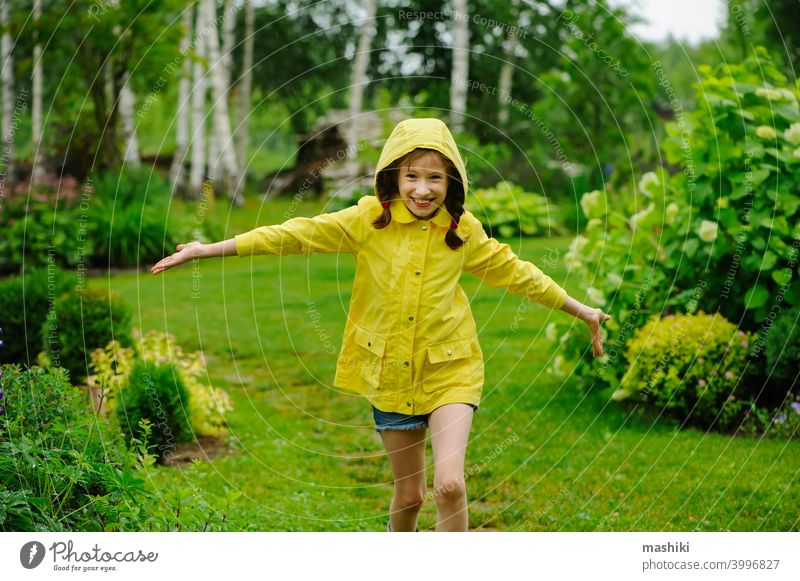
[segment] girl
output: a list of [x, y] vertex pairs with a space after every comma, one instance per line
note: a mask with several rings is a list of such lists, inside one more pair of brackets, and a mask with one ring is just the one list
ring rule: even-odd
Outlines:
[[278, 225], [260, 227], [232, 239], [211, 244], [191, 243], [177, 245], [178, 252], [158, 262], [152, 269], [153, 275], [196, 258], [236, 255], [341, 252], [354, 253], [358, 265], [334, 385], [364, 395], [372, 405], [375, 423], [388, 453], [394, 477], [394, 491], [387, 528], [391, 531], [413, 531], [426, 493], [425, 459], [426, 427], [430, 428], [434, 465], [434, 497], [438, 508], [436, 531], [467, 531], [468, 521], [464, 461], [473, 415], [479, 404], [484, 378], [483, 358], [467, 296], [458, 284], [463, 270], [474, 274], [493, 286], [506, 287], [509, 291], [580, 318], [588, 325], [594, 356], [603, 356], [600, 324], [611, 317], [600, 310], [580, 304], [534, 265], [518, 258], [507, 245], [487, 236], [478, 220], [463, 207], [468, 188], [465, 166], [448, 127], [438, 119], [409, 119], [397, 124], [383, 148], [375, 178], [376, 197], [366, 196], [349, 209], [310, 218], [297, 217]]

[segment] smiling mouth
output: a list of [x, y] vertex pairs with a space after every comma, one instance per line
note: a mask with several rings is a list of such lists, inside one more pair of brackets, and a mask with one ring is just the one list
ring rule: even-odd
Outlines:
[[419, 208], [428, 208], [433, 206], [433, 199], [429, 199], [415, 198], [412, 197], [411, 199], [415, 206]]

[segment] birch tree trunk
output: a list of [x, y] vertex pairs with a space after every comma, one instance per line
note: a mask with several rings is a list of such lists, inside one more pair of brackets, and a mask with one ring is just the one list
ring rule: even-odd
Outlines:
[[192, 157], [190, 174], [189, 189], [190, 196], [197, 199], [201, 198], [206, 169], [205, 164], [205, 103], [207, 90], [204, 67], [202, 61], [206, 54], [204, 33], [205, 23], [205, 13], [204, 4], [205, 0], [201, 0], [196, 6], [195, 49], [196, 58], [193, 66], [192, 109], [192, 128], [191, 153]]
[[189, 54], [191, 45], [193, 12], [192, 7], [187, 7], [184, 11], [182, 18], [184, 33], [181, 43], [180, 51], [184, 59], [179, 84], [178, 106], [176, 124], [176, 147], [173, 157], [170, 170], [170, 178], [173, 192], [182, 192], [184, 188], [184, 169], [188, 143], [189, 99], [191, 68], [191, 61]]
[[465, 82], [469, 73], [469, 56], [467, 0], [453, 0], [453, 40], [452, 59], [450, 116], [452, 132], [463, 132], [467, 97], [467, 86]]
[[[122, 80], [121, 86], [119, 90], [119, 95], [113, 95], [113, 85], [112, 88], [112, 100], [118, 97], [118, 112], [122, 128], [122, 137], [125, 143], [125, 148], [122, 161], [134, 167], [139, 167], [141, 163], [134, 116], [135, 98], [129, 84], [130, 76], [127, 71]], [[114, 33], [118, 38], [122, 33], [121, 28], [115, 25]], [[119, 0], [109, 0], [109, 4], [115, 7], [119, 5]]]
[[246, 173], [248, 147], [250, 140], [248, 129], [248, 123], [250, 112], [250, 104], [252, 89], [252, 84], [254, 21], [254, 6], [252, 0], [244, 0], [245, 20], [245, 31], [242, 78], [237, 91], [237, 104], [236, 111], [237, 129], [235, 134], [236, 148], [236, 155], [240, 168], [240, 182], [243, 189], [246, 184]]
[[366, 81], [366, 75], [369, 62], [369, 53], [374, 32], [374, 22], [377, 6], [377, 0], [366, 0], [366, 14], [360, 30], [360, 36], [357, 50], [355, 54], [351, 80], [349, 102], [350, 130], [348, 136], [348, 158], [355, 158], [357, 150], [359, 131], [358, 117], [361, 111], [364, 88]]
[[37, 31], [37, 37], [33, 55], [32, 94], [32, 162], [31, 185], [36, 186], [41, 180], [44, 171], [44, 167], [40, 157], [43, 140], [42, 130], [42, 54], [40, 30], [41, 10], [41, 0], [34, 0], [33, 12]]
[[130, 79], [129, 73], [126, 72], [123, 79], [119, 97], [119, 110], [120, 120], [122, 124], [122, 136], [126, 144], [123, 158], [124, 162], [134, 167], [140, 167], [141, 161], [134, 117], [134, 95], [129, 85]]
[[15, 130], [13, 126], [14, 108], [15, 99], [13, 93], [14, 78], [13, 73], [12, 48], [11, 35], [7, 28], [10, 22], [9, 11], [9, 2], [3, 1], [0, 7], [0, 24], [4, 29], [0, 43], [0, 54], [2, 71], [0, 75], [0, 82], [2, 86], [0, 93], [2, 100], [3, 119], [2, 124], [2, 136], [4, 147], [0, 161], [0, 166], [5, 173], [0, 175], [0, 188], [4, 189], [8, 185], [14, 186], [14, 164], [13, 139]]
[[232, 145], [232, 136], [228, 114], [227, 91], [225, 84], [225, 78], [220, 59], [219, 41], [214, 23], [216, 19], [216, 14], [215, 0], [205, 0], [206, 22], [213, 27], [206, 36], [210, 69], [210, 75], [212, 92], [214, 123], [214, 134], [213, 138], [217, 145], [227, 187], [227, 194], [234, 204], [239, 205], [243, 203], [239, 183], [239, 174], [235, 151]]
[[517, 35], [511, 35], [505, 43], [504, 58], [499, 77], [498, 86], [499, 90], [498, 115], [498, 124], [502, 127], [508, 123], [509, 115], [509, 106], [512, 88], [515, 53], [518, 43]]

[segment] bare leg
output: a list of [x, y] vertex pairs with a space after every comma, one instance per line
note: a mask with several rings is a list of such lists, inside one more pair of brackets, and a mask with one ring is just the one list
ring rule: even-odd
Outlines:
[[429, 419], [429, 423], [434, 461], [434, 494], [438, 510], [436, 531], [468, 531], [467, 495], [464, 474], [465, 455], [474, 412], [473, 408], [466, 404], [448, 404], [434, 410]]
[[425, 498], [425, 463], [426, 429], [416, 429], [414, 430], [382, 430], [380, 434], [388, 453], [394, 477], [394, 493], [390, 510], [391, 514], [390, 519], [391, 528], [393, 532], [416, 531], [418, 513]]

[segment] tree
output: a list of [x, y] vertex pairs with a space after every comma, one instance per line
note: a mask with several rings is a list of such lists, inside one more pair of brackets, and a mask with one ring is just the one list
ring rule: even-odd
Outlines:
[[[239, 173], [235, 151], [232, 145], [232, 136], [228, 111], [226, 78], [220, 57], [219, 42], [216, 23], [216, 9], [214, 0], [205, 0], [203, 6], [206, 12], [205, 19], [206, 25], [210, 27], [209, 33], [206, 38], [207, 42], [214, 118], [212, 138], [216, 144], [215, 151], [219, 152], [222, 163], [227, 194], [234, 204], [241, 205], [243, 201], [240, 189]], [[209, 159], [210, 164], [215, 164], [217, 160]]]
[[253, 54], [254, 42], [254, 26], [255, 14], [253, 2], [249, 0], [244, 0], [244, 15], [245, 21], [243, 58], [241, 80], [237, 88], [237, 104], [236, 109], [237, 129], [235, 133], [237, 159], [240, 164], [241, 174], [240, 181], [244, 187], [246, 180], [246, 173], [249, 138], [248, 127], [248, 122], [250, 114], [250, 104], [252, 89]]
[[358, 133], [358, 117], [361, 111], [364, 86], [367, 80], [367, 67], [369, 63], [369, 53], [374, 32], [374, 22], [377, 6], [377, 0], [366, 0], [366, 13], [363, 20], [359, 37], [358, 47], [354, 57], [353, 71], [351, 76], [349, 105], [350, 121], [350, 129], [348, 137], [348, 151], [354, 156], [357, 149]]
[[2, 137], [4, 145], [3, 158], [0, 162], [5, 173], [2, 187], [14, 184], [14, 119], [15, 115], [14, 106], [16, 100], [14, 96], [14, 78], [10, 24], [10, 11], [8, 2], [3, 2], [0, 6], [0, 27], [2, 27], [2, 36], [0, 40], [0, 58], [2, 58], [0, 77], [2, 84], [2, 91], [0, 95], [2, 99], [3, 120], [2, 125]]
[[176, 118], [176, 147], [172, 160], [170, 171], [170, 176], [173, 192], [184, 190], [184, 168], [188, 145], [189, 105], [189, 96], [191, 81], [191, 68], [192, 64], [189, 55], [192, 43], [192, 34], [193, 6], [189, 5], [184, 10], [182, 16], [183, 36], [180, 51], [183, 59], [179, 82], [178, 103]]
[[33, 95], [32, 114], [32, 152], [33, 158], [32, 162], [31, 185], [35, 186], [40, 181], [44, 171], [44, 167], [40, 158], [43, 141], [42, 112], [42, 51], [39, 32], [39, 22], [41, 18], [41, 0], [34, 0], [34, 18], [36, 29], [36, 43], [34, 47], [33, 59], [32, 90]]
[[451, 83], [450, 116], [453, 132], [460, 133], [464, 128], [464, 117], [467, 106], [467, 86], [465, 82], [468, 78], [469, 72], [469, 33], [467, 4], [466, 0], [453, 0], [452, 27], [453, 35]]
[[189, 183], [189, 196], [199, 200], [203, 192], [203, 183], [206, 171], [205, 162], [205, 103], [207, 90], [204, 63], [206, 52], [205, 32], [206, 28], [206, 11], [204, 7], [205, 0], [200, 0], [196, 5], [195, 46], [195, 58], [193, 67], [192, 96], [192, 129], [191, 152], [192, 156]]

